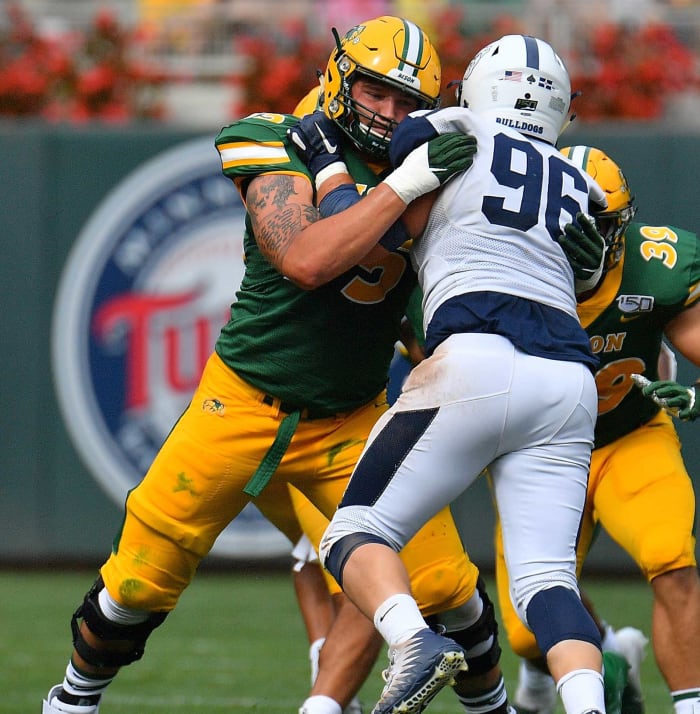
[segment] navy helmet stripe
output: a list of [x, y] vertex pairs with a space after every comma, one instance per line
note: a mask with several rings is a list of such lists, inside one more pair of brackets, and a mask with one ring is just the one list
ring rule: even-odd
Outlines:
[[533, 69], [539, 69], [539, 49], [537, 40], [533, 37], [525, 35], [524, 39], [526, 47], [526, 66]]

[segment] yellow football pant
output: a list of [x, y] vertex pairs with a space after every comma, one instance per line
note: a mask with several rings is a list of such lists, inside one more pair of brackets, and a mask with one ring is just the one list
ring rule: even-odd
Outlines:
[[[236, 376], [215, 353], [210, 357], [191, 402], [167, 438], [141, 483], [129, 493], [122, 530], [115, 541], [114, 552], [100, 570], [108, 591], [122, 606], [151, 611], [171, 611], [220, 532], [235, 518], [251, 498], [242, 491], [273, 442], [284, 416], [278, 403]], [[373, 424], [387, 407], [383, 394], [375, 400], [349, 414], [314, 420], [302, 418], [278, 467], [267, 486], [254, 502], [261, 512], [295, 544], [301, 533], [291, 502], [288, 484], [295, 486], [329, 519], [335, 510]], [[426, 615], [457, 607], [473, 595], [478, 571], [467, 558], [448, 509], [429, 522], [404, 551], [418, 600], [423, 604]]]
[[[429, 616], [464, 603], [475, 590], [479, 572], [477, 567], [467, 558], [449, 508], [445, 508], [417, 533], [401, 552], [401, 556], [410, 576], [413, 593], [423, 614]], [[320, 541], [329, 521], [304, 495], [291, 487], [292, 502], [302, 528], [318, 553]], [[330, 593], [338, 593], [341, 589], [330, 574], [326, 573]], [[461, 593], [459, 599], [451, 598], [453, 604], [440, 607], [435, 603], [445, 603], [450, 591]]]
[[[646, 424], [606, 446], [593, 451], [584, 519], [577, 549], [577, 571], [580, 576], [583, 560], [590, 546], [595, 523], [600, 523], [611, 537], [633, 558], [648, 581], [662, 574], [679, 568], [696, 566], [694, 529], [695, 513], [695, 497], [692, 482], [683, 462], [680, 443], [670, 417], [663, 411]], [[496, 579], [502, 619], [510, 645], [518, 656], [532, 658], [540, 656], [534, 637], [519, 619], [513, 608], [509, 594], [507, 568], [504, 560], [501, 533], [496, 527]]]

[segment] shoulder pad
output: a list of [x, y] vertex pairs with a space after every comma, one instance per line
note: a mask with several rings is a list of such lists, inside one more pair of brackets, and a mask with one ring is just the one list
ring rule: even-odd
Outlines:
[[268, 113], [257, 113], [235, 122], [221, 130], [215, 142], [222, 164], [222, 170], [226, 176], [233, 179], [245, 177], [249, 178], [264, 173], [279, 172], [309, 175], [307, 168], [298, 157], [287, 139], [287, 130], [298, 122], [298, 118], [291, 115]]

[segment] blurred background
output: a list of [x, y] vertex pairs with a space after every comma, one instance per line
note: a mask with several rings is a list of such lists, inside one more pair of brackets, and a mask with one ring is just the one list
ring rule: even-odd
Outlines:
[[[689, 0], [568, 0], [120, 0], [27, 0], [0, 4], [0, 233], [4, 252], [0, 267], [1, 331], [0, 416], [0, 565], [17, 566], [98, 565], [108, 552], [126, 493], [136, 483], [190, 395], [240, 280], [243, 211], [235, 190], [222, 176], [213, 140], [221, 127], [254, 111], [290, 112], [315, 81], [334, 45], [330, 27], [344, 32], [359, 21], [383, 14], [400, 14], [423, 25], [439, 49], [443, 66], [443, 105], [454, 101], [448, 81], [461, 78], [468, 61], [484, 45], [504, 33], [530, 33], [547, 39], [566, 61], [578, 97], [572, 106], [577, 116], [559, 144], [590, 143], [607, 151], [622, 167], [636, 194], [640, 220], [698, 231], [697, 167], [700, 147], [700, 3]], [[249, 509], [218, 545], [209, 563], [288, 562], [289, 544]], [[484, 483], [454, 507], [464, 514], [464, 533], [473, 558], [488, 571], [492, 556], [490, 502]], [[603, 533], [586, 567], [600, 573], [635, 573], [632, 563]], [[691, 475], [700, 479], [700, 425], [678, 425]], [[681, 379], [693, 383], [698, 371], [679, 358]]]
[[577, 109], [581, 120], [668, 120], [697, 127], [698, 47], [700, 40], [700, 5], [692, 0], [593, 0], [583, 3], [572, 0], [217, 0], [112, 0], [100, 3], [88, 0], [4, 0], [0, 28], [0, 115], [80, 123], [96, 118], [110, 123], [157, 119], [174, 125], [216, 127], [234, 117], [262, 110], [290, 111], [314, 79], [315, 69], [323, 68], [332, 47], [331, 26], [343, 32], [361, 20], [384, 14], [403, 15], [424, 27], [440, 50], [446, 79], [461, 78], [467, 58], [489, 41], [507, 32], [527, 32], [547, 39], [567, 62], [575, 87], [586, 96]]

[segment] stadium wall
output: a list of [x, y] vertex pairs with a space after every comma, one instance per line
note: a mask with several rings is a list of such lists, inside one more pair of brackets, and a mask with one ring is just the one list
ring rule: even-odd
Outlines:
[[[157, 189], [159, 175], [165, 185], [185, 173], [176, 162], [206, 151], [206, 172], [218, 173], [213, 137], [154, 126], [132, 128], [60, 127], [15, 123], [0, 125], [0, 178], [3, 189], [0, 222], [4, 256], [0, 264], [0, 289], [2, 297], [1, 382], [0, 466], [3, 476], [0, 503], [0, 565], [64, 567], [73, 564], [100, 564], [121, 521], [121, 497], [129, 489], [111, 471], [109, 433], [101, 456], [85, 445], [103, 438], [96, 421], [104, 418], [107, 432], [129, 411], [123, 405], [110, 414], [104, 403], [120, 401], [120, 389], [107, 390], [95, 379], [93, 362], [83, 364], [74, 343], [95, 338], [77, 333], [75, 313], [87, 312], [110, 281], [105, 280], [83, 299], [80, 291], [92, 274], [87, 263], [67, 276], [67, 265], [75, 260], [76, 244], [93, 259], [108, 228], [117, 232], [138, 200]], [[694, 174], [700, 150], [700, 136], [673, 133], [658, 126], [575, 127], [575, 123], [560, 144], [589, 143], [606, 150], [623, 168], [635, 192], [641, 220], [700, 230]], [[241, 234], [241, 211], [234, 189], [230, 189], [231, 218], [222, 211], [229, 198], [220, 182], [192, 175], [187, 186], [170, 187], [179, 207], [148, 213], [145, 222], [186, 213], [199, 229], [209, 220], [200, 249], [167, 255], [173, 265], [199, 265], [200, 277], [212, 268], [202, 263], [202, 254], [215, 254], [213, 233], [222, 231], [222, 219], [230, 222], [231, 234]], [[464, 520], [462, 531], [472, 557], [488, 571], [492, 558], [491, 533], [493, 522], [487, 489], [482, 482], [454, 507]], [[239, 533], [210, 559], [209, 563], [274, 562], [285, 559], [287, 544], [276, 534], [259, 530], [254, 518], [242, 541]], [[627, 556], [603, 534], [595, 546], [587, 566], [590, 571], [632, 573], [636, 570]], [[165, 275], [165, 243], [149, 244], [152, 252], [129, 288], [136, 292], [151, 284], [173, 289]], [[151, 403], [151, 438], [159, 439], [192, 380], [165, 395], [166, 409]], [[680, 424], [679, 429], [693, 480], [700, 478], [700, 427]], [[82, 374], [86, 392], [100, 393], [94, 400], [105, 413], [86, 413], [72, 421], [91, 397], [80, 394]], [[214, 197], [205, 207], [189, 210], [183, 198], [194, 194]], [[679, 359], [680, 379], [693, 382], [697, 371]], [[57, 388], [72, 369], [73, 391]], [[116, 367], [115, 380], [103, 375], [107, 382], [123, 385], [126, 378]], [[159, 369], [151, 367], [144, 378], [159, 384]], [[128, 466], [145, 463], [146, 448]], [[130, 234], [153, 235], [157, 232], [137, 231], [133, 223]], [[118, 352], [121, 344], [115, 337], [110, 348]], [[159, 206], [168, 206], [167, 197], [158, 196]], [[178, 222], [171, 232], [186, 232]], [[144, 196], [138, 196], [141, 176]], [[77, 364], [65, 364], [77, 354]], [[99, 269], [107, 271], [106, 258]], [[106, 356], [100, 364], [112, 365]]]

